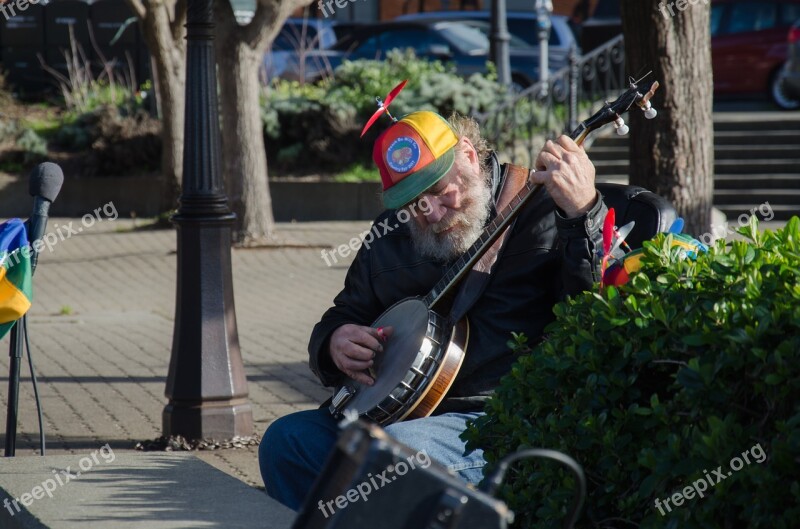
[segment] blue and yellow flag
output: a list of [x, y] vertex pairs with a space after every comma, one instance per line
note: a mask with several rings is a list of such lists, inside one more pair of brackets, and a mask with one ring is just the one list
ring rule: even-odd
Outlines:
[[22, 316], [30, 309], [32, 296], [30, 253], [31, 249], [29, 245], [25, 225], [20, 219], [12, 219], [0, 225], [0, 339], [4, 336]]

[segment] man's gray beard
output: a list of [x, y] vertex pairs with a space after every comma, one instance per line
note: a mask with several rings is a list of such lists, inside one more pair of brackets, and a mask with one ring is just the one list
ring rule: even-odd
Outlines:
[[[477, 183], [471, 183], [465, 199], [465, 208], [461, 211], [448, 213], [442, 220], [423, 229], [414, 221], [408, 223], [410, 229], [415, 250], [422, 256], [441, 262], [450, 262], [463, 254], [476, 241], [483, 231], [491, 210], [491, 192], [486, 179], [481, 175], [476, 175]], [[440, 232], [455, 224], [456, 228], [447, 233], [435, 233]]]

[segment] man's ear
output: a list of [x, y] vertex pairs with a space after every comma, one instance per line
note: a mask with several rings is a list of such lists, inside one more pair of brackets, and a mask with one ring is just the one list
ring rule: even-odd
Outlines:
[[461, 143], [463, 143], [462, 149], [464, 153], [465, 153], [470, 164], [480, 165], [480, 161], [478, 159], [478, 155], [477, 151], [471, 141], [464, 135], [460, 140]]

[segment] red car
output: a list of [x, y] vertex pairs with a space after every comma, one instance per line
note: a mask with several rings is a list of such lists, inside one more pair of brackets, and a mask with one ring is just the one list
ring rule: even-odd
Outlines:
[[[769, 95], [778, 106], [785, 109], [800, 108], [800, 101], [787, 94], [779, 74], [787, 60], [787, 34], [791, 26], [800, 19], [800, 0], [712, 0], [711, 22], [712, 56], [715, 96], [732, 96]], [[584, 23], [582, 44], [584, 53], [621, 32], [619, 0], [598, 0], [595, 14]], [[687, 11], [706, 5], [707, 1], [689, 0], [684, 6]], [[665, 0], [658, 5], [662, 6], [662, 13], [666, 13], [667, 5], [675, 6], [676, 0]], [[677, 9], [672, 9], [676, 16], [682, 15]]]
[[780, 74], [788, 55], [787, 31], [800, 17], [800, 0], [760, 0], [756, 1], [714, 0], [711, 17], [712, 55], [715, 94], [722, 95], [768, 94], [779, 107], [786, 109], [800, 108], [800, 100], [794, 99], [785, 92]]

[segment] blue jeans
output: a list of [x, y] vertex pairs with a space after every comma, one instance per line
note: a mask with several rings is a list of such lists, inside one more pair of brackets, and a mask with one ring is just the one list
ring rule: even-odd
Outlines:
[[[317, 477], [321, 472], [327, 457], [337, 440], [339, 431], [337, 423], [326, 408], [294, 413], [283, 417], [272, 423], [263, 436], [259, 449], [259, 462], [261, 474], [268, 494], [276, 500], [294, 510], [299, 509]], [[456, 473], [469, 483], [478, 484], [482, 478], [482, 468], [485, 464], [482, 449], [465, 454], [465, 442], [458, 437], [466, 429], [466, 420], [480, 416], [482, 412], [469, 413], [450, 413], [392, 424], [384, 428], [388, 434], [417, 452], [424, 451], [432, 459], [437, 461]]]

